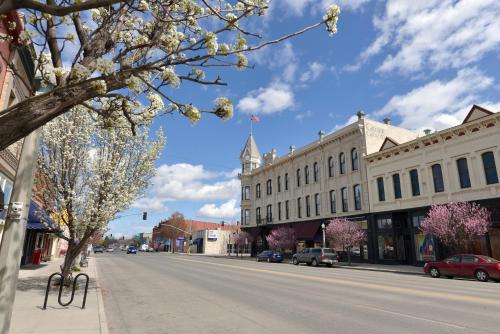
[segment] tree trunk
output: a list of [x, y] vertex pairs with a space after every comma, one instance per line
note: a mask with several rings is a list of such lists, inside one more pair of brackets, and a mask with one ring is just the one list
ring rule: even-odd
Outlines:
[[66, 281], [71, 273], [71, 269], [73, 266], [76, 259], [80, 253], [84, 244], [84, 243], [75, 244], [73, 241], [69, 241], [68, 244], [68, 248], [65, 257], [61, 272], [63, 276], [65, 281]]
[[349, 265], [350, 267], [351, 263], [351, 255], [350, 248], [347, 248], [348, 266]]

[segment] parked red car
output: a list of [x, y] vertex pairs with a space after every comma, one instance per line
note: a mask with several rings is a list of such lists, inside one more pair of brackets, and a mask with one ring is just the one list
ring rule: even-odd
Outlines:
[[490, 257], [481, 255], [465, 254], [460, 254], [449, 257], [443, 261], [437, 262], [429, 262], [424, 264], [424, 272], [434, 278], [438, 278], [442, 275], [448, 278], [459, 277], [473, 277], [480, 281], [485, 282], [492, 278], [496, 281], [500, 281], [500, 261]]

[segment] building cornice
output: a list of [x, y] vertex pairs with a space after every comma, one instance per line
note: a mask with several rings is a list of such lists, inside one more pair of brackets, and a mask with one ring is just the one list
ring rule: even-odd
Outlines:
[[253, 170], [251, 174], [244, 175], [246, 176], [252, 177], [269, 170], [277, 167], [295, 159], [305, 156], [315, 150], [323, 147], [335, 142], [340, 142], [346, 138], [353, 136], [360, 133], [361, 129], [360, 125], [357, 121], [341, 129], [326, 136], [322, 140], [318, 140], [308, 144], [305, 146], [293, 152], [281, 157], [277, 158], [273, 163], [268, 165], [264, 165], [254, 170]]
[[415, 139], [381, 151], [373, 153], [364, 157], [367, 162], [371, 163], [402, 154], [412, 152], [438, 144], [452, 140], [456, 140], [464, 136], [493, 127], [500, 125], [500, 113], [494, 113], [494, 114], [479, 118], [475, 120], [471, 121], [427, 135]]

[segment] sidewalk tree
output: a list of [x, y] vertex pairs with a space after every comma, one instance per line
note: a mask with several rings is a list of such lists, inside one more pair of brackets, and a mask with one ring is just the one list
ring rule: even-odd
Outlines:
[[274, 230], [265, 238], [271, 250], [281, 250], [283, 251], [287, 249], [294, 249], [296, 242], [296, 234], [294, 229], [290, 227], [280, 227]]
[[[335, 34], [340, 8], [332, 4], [323, 18], [316, 23], [275, 39], [267, 40], [245, 27], [252, 26], [265, 13], [268, 6], [268, 0], [213, 1], [209, 0], [132, 0], [124, 1], [102, 0], [81, 1], [75, 0], [7, 0], [0, 3], [0, 9], [11, 29], [6, 37], [25, 52], [31, 40], [34, 46], [31, 50], [37, 76], [41, 79], [42, 88], [46, 93], [34, 95], [0, 112], [0, 151], [56, 117], [79, 105], [78, 112], [93, 111], [105, 125], [119, 127], [128, 126], [134, 133], [137, 126], [157, 115], [179, 113], [195, 123], [200, 119], [202, 113], [211, 113], [222, 119], [230, 119], [233, 113], [232, 101], [224, 97], [217, 98], [213, 107], [201, 108], [179, 98], [174, 89], [188, 83], [205, 86], [226, 86], [219, 71], [223, 66], [244, 69], [249, 67], [246, 55], [269, 45], [278, 43], [324, 25], [330, 34]], [[15, 7], [27, 14], [27, 25], [23, 31], [21, 21], [14, 12], [7, 12]], [[16, 67], [10, 64], [13, 74], [17, 73]], [[26, 87], [35, 87], [26, 81]]]
[[326, 236], [329, 241], [331, 246], [338, 248], [344, 248], [347, 252], [348, 260], [348, 264], [351, 265], [351, 251], [353, 247], [359, 246], [366, 241], [366, 233], [361, 227], [359, 223], [343, 218], [340, 218], [331, 220], [326, 228], [325, 232]]
[[435, 237], [444, 245], [454, 252], [461, 252], [466, 251], [474, 239], [485, 235], [491, 225], [490, 212], [485, 208], [473, 202], [452, 202], [441, 205], [433, 205], [430, 210], [427, 216], [421, 224], [421, 229], [424, 233], [429, 234]]
[[239, 254], [241, 250], [241, 249], [248, 245], [251, 245], [254, 239], [248, 232], [242, 231], [238, 233], [237, 233], [234, 238], [234, 243], [237, 247], [238, 251]]
[[179, 212], [174, 212], [167, 220], [160, 223], [160, 236], [165, 240], [171, 240], [173, 244], [171, 246], [172, 251], [176, 250], [175, 249], [175, 243], [176, 239], [182, 236], [186, 236], [184, 231], [188, 230], [187, 229], [187, 222], [183, 214]]
[[42, 141], [39, 157], [39, 168], [46, 176], [51, 186], [45, 188], [39, 196], [43, 199], [44, 207], [50, 209], [52, 215], [67, 228], [62, 237], [68, 241], [68, 248], [63, 267], [63, 275], [66, 277], [72, 264], [89, 239], [104, 230], [109, 222], [115, 218], [117, 213], [127, 209], [133, 201], [144, 193], [155, 170], [153, 165], [164, 145], [165, 141], [161, 129], [156, 136], [150, 135], [147, 125], [138, 127], [136, 135], [130, 136], [130, 128], [104, 128], [97, 117], [91, 113], [76, 110], [60, 116], [49, 123], [43, 128]]

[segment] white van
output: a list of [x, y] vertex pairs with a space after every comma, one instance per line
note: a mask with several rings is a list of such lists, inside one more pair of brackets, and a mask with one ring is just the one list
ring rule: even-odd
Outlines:
[[146, 252], [148, 250], [149, 246], [146, 244], [142, 244], [140, 247], [140, 251]]

